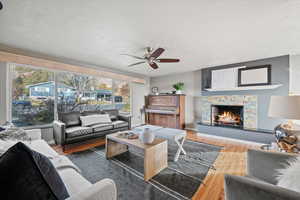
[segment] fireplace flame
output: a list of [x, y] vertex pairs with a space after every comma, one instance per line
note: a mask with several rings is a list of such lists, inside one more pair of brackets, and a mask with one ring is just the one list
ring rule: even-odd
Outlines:
[[219, 121], [227, 123], [235, 123], [240, 122], [240, 117], [232, 112], [226, 111], [222, 113], [223, 114], [218, 115], [219, 119]]

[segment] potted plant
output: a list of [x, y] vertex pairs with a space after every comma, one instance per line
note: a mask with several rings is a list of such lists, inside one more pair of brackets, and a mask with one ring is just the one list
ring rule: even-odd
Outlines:
[[182, 90], [184, 89], [184, 83], [183, 82], [179, 82], [175, 84], [174, 83], [173, 87], [176, 91], [176, 94], [182, 94]]

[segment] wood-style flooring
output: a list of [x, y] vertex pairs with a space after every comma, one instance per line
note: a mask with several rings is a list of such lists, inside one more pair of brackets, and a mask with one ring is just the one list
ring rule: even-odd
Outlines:
[[[260, 147], [254, 144], [248, 144], [232, 141], [213, 138], [206, 136], [190, 131], [188, 131], [187, 139], [215, 145], [224, 147], [221, 151], [219, 155], [214, 164], [214, 165], [217, 170], [210, 170], [207, 175], [204, 181], [206, 185], [202, 184], [194, 195], [193, 200], [224, 200], [224, 174], [245, 175], [246, 169], [246, 153], [248, 149], [256, 149]], [[63, 154], [70, 154], [76, 152], [81, 151], [97, 146], [105, 145], [105, 139], [96, 139], [82, 144], [72, 145], [67, 146], [65, 152], [63, 152], [61, 146], [52, 146], [58, 153]]]

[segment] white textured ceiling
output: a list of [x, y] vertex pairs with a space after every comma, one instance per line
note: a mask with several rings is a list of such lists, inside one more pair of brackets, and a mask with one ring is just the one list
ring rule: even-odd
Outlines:
[[[4, 5], [4, 9], [0, 11], [0, 43], [17, 48], [24, 49], [57, 57], [63, 57], [97, 65], [139, 73], [150, 76], [155, 76], [188, 71], [210, 66], [244, 61], [288, 54], [300, 54], [300, 0], [190, 0], [186, 1], [180, 0], [80, 0], [1, 0]], [[160, 64], [159, 70], [152, 70], [145, 64], [130, 68], [125, 67], [137, 60], [119, 54], [126, 53], [143, 56], [143, 50], [146, 46], [166, 48], [166, 50], [162, 57], [180, 58], [182, 62], [174, 64]]]

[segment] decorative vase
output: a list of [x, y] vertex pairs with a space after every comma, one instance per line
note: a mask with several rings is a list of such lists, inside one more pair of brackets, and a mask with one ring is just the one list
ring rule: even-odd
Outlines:
[[176, 94], [182, 94], [182, 91], [180, 90], [176, 90]]
[[155, 137], [155, 134], [152, 132], [151, 132], [149, 128], [144, 128], [146, 129], [142, 132], [141, 133], [139, 137], [139, 138], [141, 141], [142, 142], [145, 144], [150, 144], [154, 141]]

